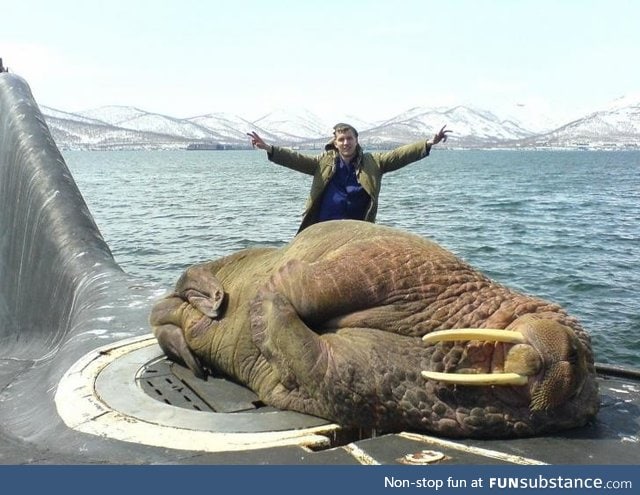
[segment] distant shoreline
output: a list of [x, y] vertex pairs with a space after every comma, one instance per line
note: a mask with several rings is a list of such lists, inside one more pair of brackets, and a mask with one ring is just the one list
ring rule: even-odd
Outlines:
[[[450, 151], [495, 151], [560, 152], [567, 151], [616, 152], [627, 152], [640, 151], [640, 145], [629, 145], [625, 146], [564, 146], [560, 147], [548, 146], [525, 146], [519, 147], [515, 146], [471, 147], [439, 147], [437, 152]], [[108, 151], [147, 151], [151, 152], [172, 151], [209, 152], [242, 151], [256, 151], [249, 147], [244, 147], [225, 145], [218, 147], [200, 147], [168, 146], [164, 147], [134, 146], [121, 146], [115, 145], [103, 147], [82, 147], [58, 146], [61, 151], [101, 152]], [[308, 147], [284, 147], [303, 153], [320, 153], [321, 149]], [[385, 147], [365, 146], [367, 151], [388, 151], [396, 146]]]

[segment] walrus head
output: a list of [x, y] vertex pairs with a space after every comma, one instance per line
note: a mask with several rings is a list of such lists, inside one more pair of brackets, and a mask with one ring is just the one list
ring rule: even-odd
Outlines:
[[518, 318], [506, 330], [484, 329], [456, 329], [433, 332], [422, 338], [427, 345], [436, 345], [441, 342], [456, 341], [467, 342], [463, 356], [446, 372], [422, 371], [422, 377], [448, 384], [468, 386], [507, 386], [527, 400], [531, 412], [545, 412], [573, 403], [579, 403], [582, 395], [595, 393], [595, 387], [589, 349], [572, 329], [556, 321], [539, 315], [531, 314]]

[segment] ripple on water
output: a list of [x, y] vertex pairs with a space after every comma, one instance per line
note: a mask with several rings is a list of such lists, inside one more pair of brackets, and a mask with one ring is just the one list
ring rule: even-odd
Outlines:
[[[495, 279], [518, 290], [558, 302], [575, 314], [592, 334], [597, 357], [600, 361], [640, 366], [640, 296], [640, 152], [582, 152], [452, 151], [438, 150], [425, 160], [384, 177], [378, 221], [431, 238]], [[69, 152], [64, 155], [88, 205], [117, 261], [132, 275], [171, 287], [187, 266], [252, 246], [281, 246], [295, 235], [312, 178], [268, 163], [263, 153], [252, 151], [198, 153], [168, 152]]]

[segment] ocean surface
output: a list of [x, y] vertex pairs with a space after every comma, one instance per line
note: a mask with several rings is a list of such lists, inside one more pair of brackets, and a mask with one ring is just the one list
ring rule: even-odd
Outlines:
[[[429, 158], [384, 176], [377, 223], [395, 226], [432, 239], [496, 280], [512, 288], [559, 303], [580, 319], [592, 336], [598, 362], [640, 366], [640, 151], [471, 151], [435, 149]], [[294, 236], [311, 182], [311, 177], [271, 164], [262, 150], [239, 151], [135, 151], [91, 152], [69, 151], [62, 153], [115, 259], [130, 275], [161, 284], [169, 291], [183, 270], [191, 264], [213, 259], [250, 246], [282, 246]]]

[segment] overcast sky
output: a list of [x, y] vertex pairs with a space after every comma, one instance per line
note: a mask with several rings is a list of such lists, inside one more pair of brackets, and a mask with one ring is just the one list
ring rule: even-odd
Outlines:
[[308, 109], [333, 122], [349, 114], [368, 121], [390, 117], [415, 106], [439, 107], [454, 104], [469, 104], [496, 111], [518, 104], [555, 114], [572, 115], [597, 109], [615, 98], [640, 92], [640, 0], [474, 0], [278, 1], [155, 0], [151, 1], [0, 0], [0, 56], [11, 70], [27, 79], [39, 104], [71, 112], [107, 105], [128, 105], [181, 118], [216, 112], [230, 112], [251, 119], [277, 108]]

